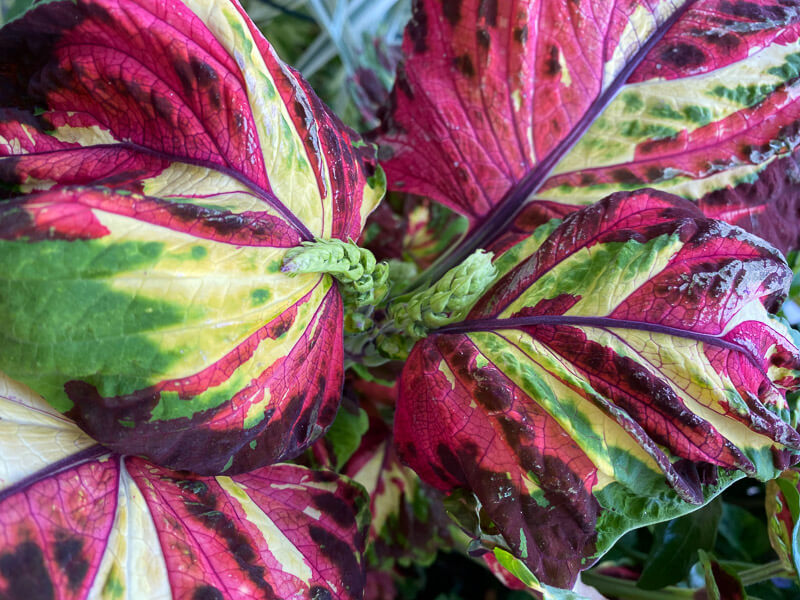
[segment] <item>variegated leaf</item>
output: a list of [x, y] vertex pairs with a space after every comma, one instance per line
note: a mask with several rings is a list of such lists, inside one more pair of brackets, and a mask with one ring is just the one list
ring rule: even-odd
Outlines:
[[470, 217], [473, 232], [438, 274], [492, 240], [525, 204], [533, 200], [564, 206], [567, 210], [596, 201], [612, 192], [653, 186], [695, 201], [708, 216], [723, 219], [764, 237], [784, 251], [797, 245], [800, 228], [796, 156], [800, 70], [800, 4], [794, 0], [682, 0], [678, 1], [604, 0], [577, 3], [558, 0], [518, 0], [500, 3], [481, 0], [418, 0], [403, 45], [408, 58], [398, 71], [397, 82], [378, 137], [392, 187], [432, 198]]
[[767, 529], [771, 546], [788, 572], [797, 571], [800, 561], [798, 554], [800, 550], [800, 502], [800, 472], [795, 468], [785, 470], [778, 478], [767, 482], [766, 495]]
[[329, 471], [317, 471], [282, 463], [232, 477], [201, 477], [160, 467], [139, 458], [119, 456], [99, 446], [27, 388], [2, 376], [0, 387], [0, 495], [0, 598], [102, 599], [137, 598], [152, 600], [361, 599], [364, 586], [362, 555], [368, 527], [368, 500], [360, 487]]
[[290, 279], [279, 271], [286, 250], [312, 238], [358, 238], [367, 215], [381, 197], [381, 179], [368, 159], [369, 149], [331, 114], [297, 74], [282, 64], [236, 2], [157, 2], [150, 0], [88, 0], [47, 3], [1, 30], [0, 39], [0, 176], [13, 199], [0, 204], [0, 318], [2, 322], [0, 368], [39, 391], [57, 409], [68, 414], [91, 436], [115, 451], [146, 456], [162, 465], [201, 473], [240, 472], [297, 455], [330, 425], [338, 407], [342, 382], [342, 301], [330, 276], [303, 275]]
[[381, 569], [391, 568], [395, 563], [405, 566], [412, 564], [431, 564], [439, 550], [444, 550], [453, 545], [448, 522], [442, 503], [441, 494], [422, 483], [414, 472], [400, 462], [392, 441], [391, 430], [382, 420], [370, 418], [370, 427], [363, 439], [361, 445], [341, 471], [363, 486], [370, 495], [370, 507], [372, 518], [368, 537], [367, 558], [370, 567]]
[[785, 391], [800, 384], [800, 356], [792, 329], [769, 312], [778, 308], [793, 275], [776, 249], [738, 228], [705, 218], [691, 202], [655, 190], [616, 195], [537, 229], [510, 248], [495, 248], [498, 277], [463, 322], [447, 325], [416, 344], [402, 374], [394, 434], [400, 455], [425, 481], [443, 490], [465, 489], [474, 493], [484, 514], [496, 527], [503, 540], [487, 537], [489, 545], [504, 544], [545, 584], [571, 588], [580, 570], [592, 564], [625, 530], [684, 514], [713, 497], [727, 485], [745, 474], [767, 479], [786, 466], [800, 446], [800, 436], [790, 425]]

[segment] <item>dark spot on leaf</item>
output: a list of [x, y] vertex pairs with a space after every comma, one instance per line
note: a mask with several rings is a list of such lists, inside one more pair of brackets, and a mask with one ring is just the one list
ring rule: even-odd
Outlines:
[[705, 36], [708, 42], [717, 46], [727, 52], [731, 52], [737, 48], [740, 44], [740, 40], [739, 37], [731, 33], [723, 33], [716, 31], [709, 31]]
[[275, 598], [271, 585], [264, 579], [265, 568], [261, 563], [260, 557], [253, 546], [249, 537], [238, 528], [236, 523], [218, 509], [218, 500], [205, 483], [197, 480], [184, 480], [175, 483], [187, 493], [181, 498], [186, 510], [214, 535], [218, 537], [228, 548], [229, 556], [233, 558], [244, 575], [260, 589], [266, 592], [267, 598]]
[[561, 69], [559, 62], [559, 50], [554, 44], [548, 47], [548, 54], [545, 60], [545, 72], [548, 76], [553, 77], [559, 73]]
[[316, 525], [311, 525], [308, 530], [312, 541], [317, 544], [320, 553], [337, 569], [338, 573], [335, 579], [341, 582], [349, 597], [361, 597], [363, 593], [364, 581], [363, 568], [359, 563], [353, 549], [335, 535], [323, 528]]
[[233, 128], [236, 133], [239, 134], [243, 131], [245, 124], [245, 118], [241, 112], [237, 110], [232, 111]]
[[476, 37], [477, 43], [481, 48], [488, 49], [491, 44], [491, 37], [488, 31], [484, 29], [478, 29], [476, 33]]
[[660, 181], [664, 174], [664, 169], [659, 167], [652, 166], [647, 168], [646, 173], [647, 180], [652, 183]]
[[404, 95], [410, 99], [414, 99], [414, 91], [409, 81], [405, 65], [399, 64], [397, 69], [396, 86]]
[[428, 32], [428, 21], [427, 14], [424, 9], [422, 2], [415, 2], [412, 17], [407, 27], [408, 34], [413, 44], [414, 51], [420, 54], [425, 52], [427, 48], [426, 44], [426, 40]]
[[706, 57], [702, 50], [696, 46], [684, 42], [680, 42], [666, 47], [662, 51], [660, 56], [663, 61], [674, 65], [680, 68], [689, 67], [697, 67], [704, 64]]
[[528, 28], [527, 24], [519, 28], [515, 28], [513, 32], [513, 36], [516, 41], [522, 44], [525, 44], [528, 38]]
[[153, 108], [158, 116], [165, 120], [170, 121], [173, 111], [173, 107], [168, 98], [157, 94], [151, 94]]
[[437, 455], [442, 465], [449, 475], [449, 479], [455, 479], [461, 481], [465, 481], [466, 479], [460, 462], [458, 458], [448, 446], [441, 442], [437, 447]]
[[481, 0], [479, 6], [478, 13], [480, 17], [484, 18], [488, 26], [493, 27], [497, 25], [497, 13], [498, 11], [497, 0]]
[[764, 21], [771, 21], [777, 24], [786, 24], [789, 18], [791, 13], [786, 9], [776, 5], [761, 5], [757, 3], [743, 0], [739, 0], [735, 2], [724, 1], [720, 3], [718, 10], [723, 13], [739, 18], [747, 19], [756, 22], [756, 26], [760, 28]]
[[59, 566], [66, 574], [69, 586], [73, 589], [77, 588], [86, 576], [89, 568], [89, 563], [82, 553], [84, 543], [82, 539], [70, 536], [67, 534], [59, 534], [54, 546], [54, 557], [56, 562]]
[[340, 526], [344, 528], [348, 527], [354, 523], [354, 517], [351, 507], [343, 500], [334, 494], [328, 493], [320, 493], [312, 495], [311, 500], [315, 507], [317, 507], [322, 513], [331, 518]]
[[513, 400], [511, 391], [507, 385], [497, 384], [497, 382], [493, 382], [491, 377], [484, 371], [479, 379], [476, 376], [477, 383], [473, 392], [476, 401], [489, 411], [500, 411], [504, 410], [510, 406]]
[[54, 598], [54, 588], [45, 564], [43, 554], [39, 546], [30, 540], [18, 545], [14, 551], [0, 554], [0, 574], [7, 580], [7, 585], [4, 595], [9, 600], [50, 600]]
[[281, 337], [290, 330], [293, 323], [293, 318], [284, 318], [280, 316], [275, 324], [270, 326], [267, 336], [272, 339], [277, 339]]
[[460, 72], [467, 77], [472, 77], [475, 75], [475, 71], [474, 66], [470, 57], [467, 53], [454, 59], [454, 63], [459, 72]]
[[338, 476], [336, 473], [329, 471], [312, 471], [309, 475], [313, 481], [318, 482], [333, 482], [338, 480]]
[[218, 76], [212, 67], [205, 62], [193, 56], [190, 61], [191, 70], [199, 86], [206, 88], [210, 86], [218, 81]]
[[403, 448], [402, 452], [406, 457], [414, 458], [418, 455], [416, 447], [413, 443], [407, 443]]
[[619, 183], [628, 184], [638, 184], [642, 182], [631, 170], [624, 168], [620, 168], [622, 169], [617, 169], [611, 172], [612, 177]]
[[309, 596], [311, 600], [333, 600], [333, 596], [329, 590], [320, 586], [314, 586], [309, 589]]
[[177, 482], [178, 486], [182, 489], [196, 495], [202, 495], [208, 493], [208, 488], [207, 484], [202, 481], [198, 480], [188, 479], [190, 480], [181, 480]]
[[32, 230], [35, 224], [31, 214], [21, 206], [14, 206], [6, 205], [0, 214], [0, 239], [7, 240], [11, 240], [16, 239], [20, 234], [30, 236], [30, 230]]
[[597, 180], [596, 176], [592, 174], [588, 173], [582, 173], [580, 177], [580, 184], [586, 186], [595, 184]]
[[224, 596], [218, 588], [210, 585], [205, 585], [195, 589], [192, 595], [192, 600], [224, 600]]
[[457, 25], [461, 18], [461, 0], [442, 0], [443, 10], [444, 15], [450, 24], [454, 26]]
[[194, 89], [194, 75], [191, 66], [183, 60], [175, 60], [173, 66], [183, 89], [186, 95], [190, 95]]

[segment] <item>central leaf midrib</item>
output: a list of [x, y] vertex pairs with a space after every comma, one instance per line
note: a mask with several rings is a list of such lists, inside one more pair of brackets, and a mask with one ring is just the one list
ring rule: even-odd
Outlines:
[[[296, 215], [272, 193], [257, 184], [238, 170], [212, 162], [174, 155], [142, 146], [132, 142], [121, 142], [116, 144], [99, 144], [91, 146], [91, 148], [128, 149], [135, 152], [146, 154], [171, 163], [182, 163], [214, 170], [232, 178], [249, 188], [258, 198], [262, 200], [272, 208], [293, 227], [304, 241], [313, 241], [315, 237]], [[57, 150], [58, 153], [64, 150]]]
[[559, 326], [593, 327], [607, 329], [629, 329], [661, 334], [688, 339], [737, 352], [743, 355], [762, 375], [767, 376], [760, 363], [750, 350], [745, 347], [712, 334], [701, 333], [659, 324], [605, 317], [553, 315], [541, 315], [522, 317], [477, 319], [444, 326], [433, 331], [432, 333], [447, 334], [467, 334], [475, 332], [489, 332], [502, 329], [519, 329], [525, 327], [534, 327], [538, 325]]

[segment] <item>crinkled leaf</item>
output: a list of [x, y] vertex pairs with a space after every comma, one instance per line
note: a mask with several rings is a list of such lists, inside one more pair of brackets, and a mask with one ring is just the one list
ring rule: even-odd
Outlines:
[[294, 456], [318, 437], [334, 419], [342, 383], [342, 302], [329, 276], [303, 275], [290, 279], [279, 271], [286, 250], [314, 237], [355, 240], [381, 193], [380, 177], [370, 178], [369, 148], [335, 119], [297, 74], [282, 64], [236, 3], [89, 0], [52, 3], [34, 10], [0, 31], [0, 175], [14, 199], [0, 205], [0, 317], [3, 321], [1, 369], [37, 390], [57, 409], [68, 414], [91, 436], [116, 451], [146, 456], [162, 465], [204, 473], [239, 472]]
[[703, 570], [706, 584], [705, 591], [707, 600], [747, 600], [748, 596], [744, 588], [744, 585], [735, 571], [722, 565], [710, 554], [702, 550], [699, 550], [699, 557]]
[[722, 513], [721, 503], [717, 500], [698, 510], [677, 519], [656, 525], [653, 534], [653, 544], [644, 565], [637, 585], [643, 589], [654, 590], [679, 582], [687, 576], [692, 566], [697, 560], [699, 550], [711, 550], [714, 546], [717, 535], [717, 529]]
[[506, 545], [543, 583], [570, 588], [580, 570], [593, 563], [625, 530], [685, 514], [746, 473], [767, 480], [791, 460], [788, 449], [800, 449], [800, 437], [790, 425], [785, 391], [797, 386], [800, 354], [793, 340], [793, 330], [769, 312], [780, 305], [792, 276], [779, 252], [741, 229], [704, 218], [691, 202], [667, 194], [648, 191], [616, 195], [542, 227], [509, 248], [495, 248], [498, 277], [463, 322], [444, 327], [416, 344], [405, 366], [401, 382], [394, 436], [402, 458], [426, 481], [443, 490], [472, 490], [503, 541], [487, 530], [487, 543]]
[[534, 200], [567, 208], [592, 203], [615, 191], [654, 187], [694, 200], [708, 216], [724, 219], [766, 238], [784, 251], [798, 242], [798, 166], [794, 149], [798, 142], [800, 62], [800, 12], [796, 3], [776, 0], [585, 1], [539, 0], [488, 2], [481, 0], [418, 0], [403, 45], [408, 58], [398, 71], [396, 85], [378, 137], [392, 187], [433, 198], [470, 217], [473, 232], [445, 266], [451, 266], [495, 237], [525, 203]]
[[800, 543], [798, 539], [800, 516], [800, 473], [795, 469], [786, 469], [778, 478], [767, 482], [766, 495], [766, 509], [768, 522], [767, 526], [770, 543], [786, 569], [800, 571], [800, 558], [796, 551]]
[[450, 525], [441, 502], [441, 494], [420, 481], [416, 474], [400, 462], [392, 442], [391, 429], [379, 419], [370, 418], [370, 427], [360, 446], [346, 465], [342, 472], [363, 486], [370, 495], [371, 522], [368, 539], [367, 558], [371, 567], [385, 569], [393, 567], [395, 563], [405, 566], [412, 564], [430, 564], [434, 559], [437, 551], [446, 549], [453, 544], [448, 530]]
[[278, 464], [232, 477], [202, 477], [163, 468], [138, 458], [117, 456], [100, 447], [28, 389], [3, 377], [0, 381], [0, 454], [7, 458], [0, 462], [0, 592], [3, 598], [190, 598], [196, 600], [261, 598], [318, 600], [322, 598], [361, 599], [365, 580], [362, 558], [368, 523], [367, 500], [361, 488], [329, 471], [314, 471], [291, 464]]

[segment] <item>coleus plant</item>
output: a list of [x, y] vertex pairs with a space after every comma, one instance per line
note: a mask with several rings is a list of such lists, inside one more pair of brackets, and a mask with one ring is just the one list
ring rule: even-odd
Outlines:
[[[0, 31], [0, 239], [1, 369], [20, 384], [4, 380], [4, 474], [0, 481], [0, 595], [114, 596], [149, 585], [178, 598], [358, 598], [363, 594], [366, 538], [375, 563], [390, 563], [385, 525], [428, 484], [447, 494], [444, 505], [471, 540], [470, 550], [513, 586], [527, 585], [546, 594], [568, 587], [625, 531], [690, 512], [745, 475], [770, 480], [795, 461], [800, 442], [786, 391], [800, 387], [800, 355], [794, 330], [775, 316], [793, 277], [781, 252], [797, 247], [797, 87], [800, 76], [800, 3], [780, 1], [612, 2], [418, 0], [405, 37], [405, 59], [375, 140], [388, 177], [375, 162], [373, 147], [340, 123], [295, 71], [281, 62], [235, 1], [86, 0], [39, 5]], [[335, 422], [346, 364], [363, 377], [385, 361], [403, 361], [395, 400], [373, 415], [365, 438], [312, 469], [291, 464]], [[450, 219], [409, 224], [391, 268], [355, 245], [387, 182], [391, 188], [423, 196], [422, 221], [432, 199], [462, 214], [469, 220], [459, 241], [442, 245], [462, 228]], [[121, 544], [126, 529], [160, 557], [152, 582], [139, 544]], [[364, 508], [369, 504], [378, 525], [366, 530]], [[347, 475], [368, 484], [370, 504]]]

